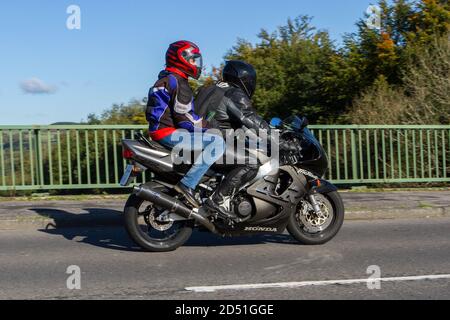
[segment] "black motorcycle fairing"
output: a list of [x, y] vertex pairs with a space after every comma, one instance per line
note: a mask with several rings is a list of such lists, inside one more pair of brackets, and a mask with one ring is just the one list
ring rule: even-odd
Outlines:
[[328, 157], [325, 151], [320, 144], [312, 134], [306, 127], [300, 141], [301, 153], [301, 158], [298, 164], [300, 168], [310, 171], [320, 177], [323, 177], [328, 169], [329, 164]]
[[273, 193], [273, 183], [271, 179], [261, 179], [256, 182], [247, 189], [247, 193], [255, 199], [261, 201], [258, 214], [254, 217], [246, 222], [234, 225], [232, 228], [219, 228], [224, 234], [231, 235], [236, 235], [260, 233], [283, 233], [287, 226], [289, 218], [295, 211], [298, 205], [307, 192], [305, 187], [307, 183], [306, 178], [302, 175], [297, 173], [293, 167], [289, 166], [282, 166], [279, 170], [287, 174], [293, 181], [284, 189], [282, 194], [278, 195]]
[[337, 192], [338, 190], [338, 188], [334, 185], [327, 181], [322, 179], [319, 179], [319, 184], [318, 186], [316, 181], [315, 184], [316, 185], [312, 187], [309, 192], [311, 194], [327, 194], [333, 192]]
[[299, 155], [300, 157], [297, 164], [300, 168], [310, 171], [319, 177], [323, 177], [328, 169], [329, 163], [327, 153], [312, 132], [307, 127], [308, 122], [307, 119], [296, 116], [292, 116], [282, 121], [282, 125], [286, 130], [281, 137], [287, 141], [291, 140], [294, 143], [298, 144], [301, 150]]

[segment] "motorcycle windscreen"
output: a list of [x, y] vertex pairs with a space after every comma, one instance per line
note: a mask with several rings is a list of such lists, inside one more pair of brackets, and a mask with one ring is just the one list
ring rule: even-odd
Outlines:
[[301, 167], [321, 177], [325, 174], [328, 168], [328, 159], [324, 149], [316, 138], [308, 128], [304, 128], [302, 131], [302, 139], [300, 143], [301, 149], [301, 157], [300, 163]]

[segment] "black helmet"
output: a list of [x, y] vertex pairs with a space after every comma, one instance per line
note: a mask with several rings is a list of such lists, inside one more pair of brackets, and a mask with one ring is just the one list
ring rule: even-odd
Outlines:
[[250, 98], [254, 94], [256, 87], [256, 72], [253, 66], [245, 62], [241, 61], [226, 61], [222, 74], [223, 81], [227, 82], [242, 89]]

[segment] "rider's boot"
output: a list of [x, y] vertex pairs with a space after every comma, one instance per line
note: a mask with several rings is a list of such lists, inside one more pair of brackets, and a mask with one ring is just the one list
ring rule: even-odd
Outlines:
[[174, 188], [176, 191], [183, 195], [190, 204], [195, 208], [199, 208], [201, 206], [200, 205], [196, 199], [194, 190], [186, 186], [180, 182]]
[[227, 199], [225, 198], [232, 198], [230, 197], [226, 197], [220, 194], [220, 192], [216, 191], [210, 198], [206, 200], [206, 208], [219, 214], [219, 216], [225, 219], [237, 219], [238, 217], [234, 212], [230, 212], [227, 207], [226, 205]]
[[217, 212], [222, 218], [227, 219], [238, 219], [238, 216], [234, 212], [230, 212], [229, 206], [230, 207], [229, 203], [238, 189], [247, 182], [252, 180], [257, 174], [258, 170], [258, 166], [256, 165], [247, 164], [245, 165], [239, 166], [233, 169], [220, 184], [211, 198], [206, 201], [206, 207], [213, 211]]

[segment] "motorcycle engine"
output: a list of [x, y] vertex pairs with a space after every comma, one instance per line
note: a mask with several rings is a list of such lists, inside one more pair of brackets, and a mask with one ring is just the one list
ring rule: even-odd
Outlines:
[[254, 212], [254, 206], [252, 202], [248, 197], [242, 196], [238, 196], [233, 201], [235, 213], [240, 217], [245, 219], [246, 218], [250, 218]]

